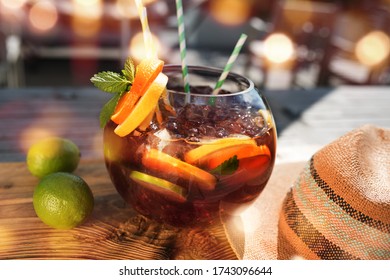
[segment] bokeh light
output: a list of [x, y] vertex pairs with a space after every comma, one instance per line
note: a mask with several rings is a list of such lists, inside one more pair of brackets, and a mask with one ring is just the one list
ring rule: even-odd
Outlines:
[[381, 31], [372, 31], [364, 36], [357, 42], [355, 52], [358, 59], [362, 64], [372, 67], [381, 63], [386, 60], [389, 56], [390, 52], [390, 41], [389, 36]]
[[[28, 125], [21, 130], [18, 138], [19, 142], [19, 147], [26, 155], [29, 148], [36, 142], [42, 139], [50, 137], [59, 136], [66, 134], [71, 130], [71, 126], [69, 124], [69, 119], [74, 117], [74, 112], [72, 108], [68, 107], [60, 106], [59, 104], [53, 103], [37, 110], [31, 111], [30, 113], [32, 117]], [[58, 125], [52, 125], [51, 117], [54, 112], [61, 112], [61, 116], [63, 116], [63, 119], [58, 119]]]
[[24, 5], [26, 4], [27, 0], [0, 0], [0, 6], [2, 6], [9, 9], [16, 10], [23, 8]]
[[[144, 37], [142, 32], [138, 32], [140, 33], [135, 34], [130, 43], [129, 52], [133, 59], [137, 62], [141, 61], [141, 60], [147, 56], [146, 50], [144, 42]], [[163, 56], [161, 43], [158, 38], [158, 37], [153, 34], [152, 35], [152, 40], [155, 47], [157, 51], [158, 57], [162, 57]]]
[[[138, 14], [136, 6], [134, 0], [116, 0], [115, 4], [115, 8], [117, 12], [121, 17], [128, 18], [134, 18], [138, 17]], [[156, 1], [157, 0], [143, 0], [143, 3], [145, 6]]]
[[300, 26], [304, 27], [305, 23], [309, 23], [313, 20], [314, 14], [314, 3], [310, 1], [286, 1], [282, 3], [284, 7], [282, 10], [283, 14], [282, 17], [286, 22], [287, 27], [295, 27]]
[[43, 1], [39, 1], [34, 3], [29, 11], [28, 18], [31, 25], [34, 29], [40, 32], [46, 32], [52, 29], [56, 24], [58, 20], [58, 13], [56, 8], [54, 4], [50, 1], [45, 0]]
[[76, 34], [81, 37], [87, 37], [87, 38], [95, 36], [99, 32], [101, 25], [101, 19], [103, 12], [103, 4], [102, 0], [73, 0], [72, 5], [73, 3], [73, 9], [74, 11], [72, 21], [72, 26], [75, 33]]
[[77, 8], [90, 8], [89, 10], [85, 9], [84, 12], [86, 12], [86, 15], [96, 15], [96, 11], [98, 11], [92, 7], [101, 6], [102, 2], [101, 0], [73, 0], [73, 5]]
[[42, 125], [36, 124], [34, 122], [34, 124], [27, 128], [23, 130], [20, 136], [19, 142], [19, 146], [26, 155], [31, 146], [36, 142], [42, 139], [57, 136], [56, 132], [49, 128], [47, 128]]
[[212, 0], [210, 4], [210, 12], [213, 18], [217, 21], [223, 24], [231, 26], [243, 24], [243, 23], [247, 22], [250, 16], [252, 7], [251, 1], [238, 0]]
[[157, 0], [143, 0], [143, 4], [146, 5], [147, 5], [156, 1]]
[[286, 62], [293, 58], [295, 52], [293, 43], [291, 39], [286, 35], [282, 33], [274, 33], [265, 39], [264, 44], [264, 54], [267, 59], [271, 62], [277, 64], [281, 64]]
[[134, 18], [138, 16], [138, 14], [134, 0], [117, 0], [115, 4], [116, 9], [119, 15], [120, 13], [121, 17], [128, 18]]

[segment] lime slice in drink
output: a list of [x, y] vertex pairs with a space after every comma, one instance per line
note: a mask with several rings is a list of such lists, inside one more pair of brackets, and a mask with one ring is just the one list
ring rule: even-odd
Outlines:
[[171, 199], [180, 202], [185, 202], [186, 200], [185, 196], [186, 190], [181, 187], [177, 185], [163, 179], [144, 173], [136, 171], [132, 171], [130, 174], [130, 178], [142, 187], [158, 192]]

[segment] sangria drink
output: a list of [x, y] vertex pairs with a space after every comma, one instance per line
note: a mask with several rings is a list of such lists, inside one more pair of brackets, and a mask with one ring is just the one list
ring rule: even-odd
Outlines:
[[106, 166], [112, 181], [120, 195], [140, 213], [155, 220], [177, 226], [183, 226], [212, 221], [218, 213], [221, 202], [226, 202], [238, 205], [252, 201], [262, 192], [271, 174], [274, 165], [276, 148], [276, 130], [271, 111], [265, 100], [254, 86], [253, 82], [242, 76], [230, 73], [218, 95], [212, 95], [212, 89], [221, 74], [221, 70], [205, 67], [189, 66], [189, 73], [191, 80], [191, 93], [184, 93], [181, 66], [164, 66], [163, 72], [168, 78], [166, 89], [162, 93], [152, 114], [148, 114], [144, 121], [128, 135], [120, 136], [115, 132], [117, 124], [110, 120], [104, 129], [104, 153]]

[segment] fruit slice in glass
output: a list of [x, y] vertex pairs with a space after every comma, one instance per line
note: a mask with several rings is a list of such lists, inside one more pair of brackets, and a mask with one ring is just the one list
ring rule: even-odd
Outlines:
[[135, 182], [139, 185], [150, 190], [160, 193], [166, 197], [168, 197], [172, 200], [179, 202], [185, 202], [186, 190], [181, 187], [170, 182], [141, 172], [136, 171], [132, 171], [129, 176]]
[[216, 178], [211, 174], [197, 167], [180, 160], [165, 153], [156, 149], [151, 149], [146, 151], [142, 159], [142, 163], [147, 170], [153, 171], [158, 173], [165, 178], [177, 178], [176, 181], [181, 179], [191, 184], [195, 184], [199, 188], [203, 190], [214, 190], [216, 183]]

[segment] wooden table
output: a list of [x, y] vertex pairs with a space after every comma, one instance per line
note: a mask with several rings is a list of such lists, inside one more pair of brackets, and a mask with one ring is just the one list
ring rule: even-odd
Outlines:
[[[99, 110], [110, 96], [91, 88], [33, 88], [29, 89], [0, 89], [0, 259], [36, 258], [41, 259], [235, 259], [243, 257], [237, 251], [237, 246], [230, 246], [224, 227], [219, 220], [207, 228], [195, 228], [183, 229], [157, 224], [135, 213], [119, 196], [109, 180], [104, 165], [102, 151], [102, 134], [98, 122]], [[301, 162], [307, 160], [315, 151], [348, 131], [368, 123], [383, 127], [390, 128], [390, 93], [388, 87], [342, 87], [335, 89], [319, 89], [311, 91], [271, 91], [265, 93], [273, 110], [279, 132], [277, 164], [267, 188], [278, 188], [283, 184], [284, 189], [290, 184], [301, 167], [301, 163], [290, 167], [285, 162]], [[91, 218], [83, 225], [72, 230], [65, 231], [48, 228], [36, 216], [32, 206], [32, 193], [39, 180], [29, 174], [24, 161], [27, 148], [38, 139], [51, 135], [62, 136], [73, 140], [80, 148], [82, 155], [82, 160], [75, 173], [84, 178], [92, 189], [95, 199], [95, 207]]]
[[[221, 222], [217, 221], [208, 228], [195, 228], [181, 229], [158, 224], [137, 214], [119, 196], [111, 183], [104, 165], [102, 150], [102, 132], [99, 127], [98, 117], [100, 108], [110, 96], [93, 89], [22, 89], [18, 90], [0, 90], [0, 247], [0, 259], [38, 258], [49, 259], [237, 259], [236, 255], [229, 244]], [[39, 139], [51, 135], [63, 136], [72, 140], [80, 147], [82, 159], [75, 173], [83, 178], [92, 189], [95, 200], [95, 207], [91, 218], [84, 225], [68, 231], [52, 229], [43, 224], [37, 217], [33, 209], [32, 200], [33, 191], [39, 180], [28, 172], [25, 162], [25, 155], [29, 146]]]
[[279, 133], [278, 146], [278, 162], [288, 162], [305, 161], [309, 159], [313, 153], [325, 145], [350, 131], [366, 124], [371, 124], [379, 127], [390, 128], [390, 87], [384, 86], [343, 86], [336, 88], [321, 88], [313, 90], [277, 91], [264, 92], [267, 98], [273, 111], [276, 121]]

